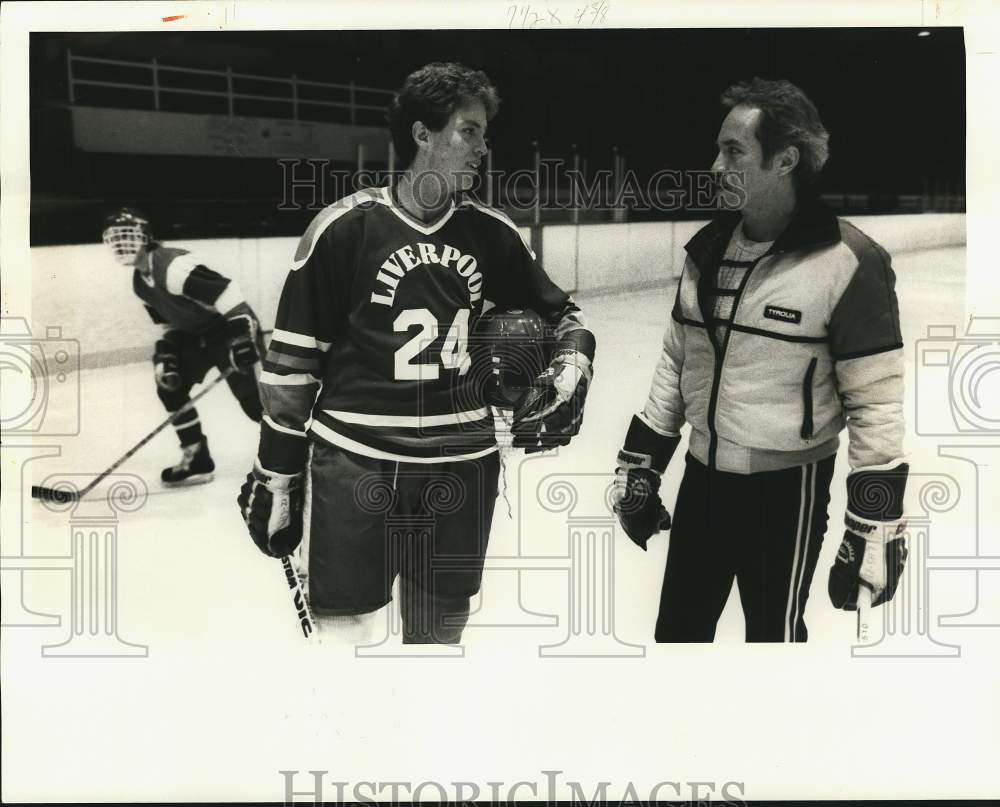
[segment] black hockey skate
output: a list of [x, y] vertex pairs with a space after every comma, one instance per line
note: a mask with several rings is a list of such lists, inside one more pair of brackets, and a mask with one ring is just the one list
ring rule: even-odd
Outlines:
[[161, 479], [164, 485], [170, 487], [206, 483], [212, 481], [215, 467], [207, 446], [207, 439], [203, 437], [200, 442], [182, 447], [183, 453], [182, 459], [178, 464], [163, 470], [161, 474]]

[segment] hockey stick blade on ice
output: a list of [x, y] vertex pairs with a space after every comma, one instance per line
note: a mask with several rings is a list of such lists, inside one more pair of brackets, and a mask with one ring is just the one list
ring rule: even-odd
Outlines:
[[144, 437], [128, 451], [81, 490], [59, 489], [33, 485], [31, 489], [31, 498], [62, 504], [79, 500], [96, 487], [99, 483], [123, 464], [139, 450], [164, 429], [175, 422], [179, 417], [191, 409], [195, 403], [236, 370], [228, 368], [216, 378], [211, 381], [196, 395]]

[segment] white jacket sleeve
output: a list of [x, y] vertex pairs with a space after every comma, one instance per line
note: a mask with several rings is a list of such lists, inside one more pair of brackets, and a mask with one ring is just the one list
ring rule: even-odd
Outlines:
[[655, 369], [649, 394], [641, 415], [651, 428], [663, 435], [677, 435], [684, 422], [684, 409], [680, 386], [680, 381], [684, 355], [684, 330], [680, 320], [680, 306], [679, 301], [680, 287], [685, 280], [690, 281], [685, 271], [678, 285], [678, 292], [664, 337], [661, 354]]

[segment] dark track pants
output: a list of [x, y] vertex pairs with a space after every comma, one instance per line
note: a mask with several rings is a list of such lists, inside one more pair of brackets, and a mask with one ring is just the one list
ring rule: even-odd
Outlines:
[[745, 475], [711, 470], [688, 454], [671, 531], [655, 637], [657, 642], [713, 642], [717, 623], [736, 579], [746, 624], [746, 640], [757, 642], [807, 641], [807, 631], [803, 615], [828, 519], [829, 492], [835, 457], [785, 470]]

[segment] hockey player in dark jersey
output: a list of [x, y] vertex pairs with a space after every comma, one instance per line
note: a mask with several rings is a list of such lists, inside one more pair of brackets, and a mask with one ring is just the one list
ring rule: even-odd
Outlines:
[[[148, 219], [136, 211], [124, 207], [107, 218], [102, 236], [118, 263], [134, 267], [133, 291], [142, 301], [151, 319], [164, 330], [155, 344], [153, 362], [157, 393], [168, 412], [178, 412], [190, 399], [191, 386], [202, 381], [209, 368], [215, 365], [221, 372], [233, 368], [226, 382], [247, 416], [258, 423], [263, 413], [256, 378], [262, 347], [258, 320], [244, 299], [237, 283], [200, 263], [188, 250], [164, 246], [153, 239]], [[171, 486], [211, 481], [215, 467], [195, 408], [191, 407], [173, 423], [183, 451], [180, 463], [162, 470], [162, 483]]]
[[[357, 192], [320, 212], [302, 237], [283, 290], [261, 378], [264, 413], [258, 457], [238, 499], [253, 541], [267, 554], [278, 557], [296, 550], [305, 530], [309, 597], [322, 633], [357, 642], [371, 630], [373, 613], [389, 602], [394, 579], [399, 576], [404, 643], [458, 643], [469, 614], [469, 598], [478, 592], [497, 491], [499, 460], [492, 415], [477, 380], [468, 341], [488, 299], [499, 308], [515, 306], [538, 311], [554, 335], [550, 367], [538, 378], [514, 417], [514, 445], [531, 452], [566, 444], [579, 430], [596, 342], [574, 301], [548, 278], [509, 217], [463, 198], [486, 152], [485, 132], [500, 100], [486, 75], [457, 64], [434, 63], [408, 76], [389, 111], [392, 138], [404, 171], [390, 186]], [[304, 478], [310, 474], [310, 523], [303, 525]]]

